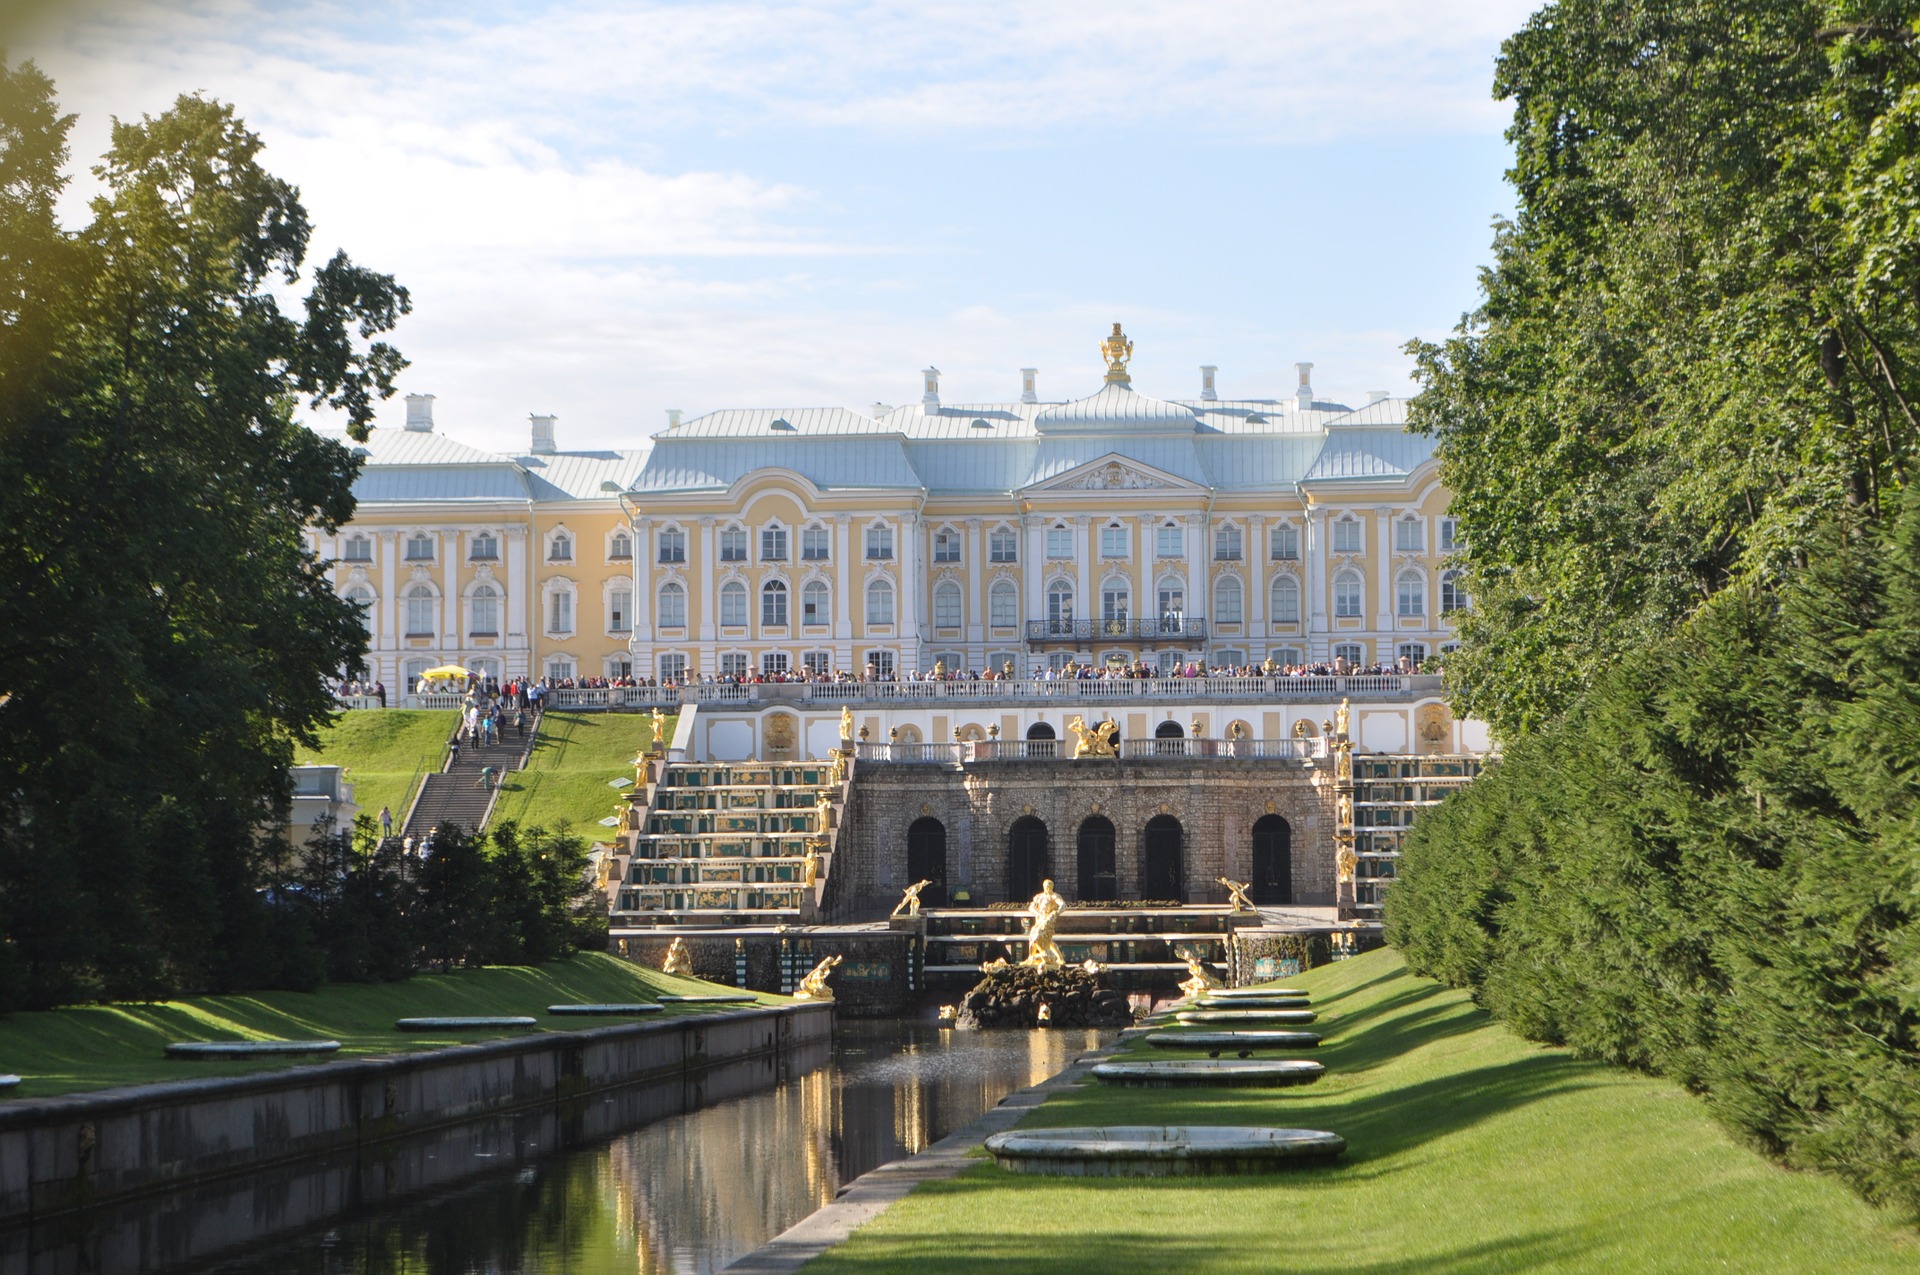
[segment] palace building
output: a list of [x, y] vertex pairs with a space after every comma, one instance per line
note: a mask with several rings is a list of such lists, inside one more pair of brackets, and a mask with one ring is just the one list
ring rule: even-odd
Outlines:
[[1466, 594], [1448, 563], [1455, 536], [1429, 439], [1406, 430], [1406, 401], [1379, 395], [1360, 408], [1317, 398], [1304, 362], [1291, 395], [1227, 400], [1216, 395], [1214, 367], [1202, 367], [1197, 398], [1155, 398], [1134, 387], [1128, 369], [1132, 346], [1118, 326], [1101, 345], [1106, 380], [1078, 398], [1043, 400], [1032, 368], [1011, 402], [956, 404], [941, 399], [938, 369], [926, 368], [919, 402], [901, 406], [722, 409], [682, 420], [626, 450], [563, 451], [552, 416], [533, 416], [527, 453], [507, 456], [470, 447], [436, 429], [431, 395], [409, 395], [404, 429], [378, 428], [365, 445], [355, 520], [315, 546], [333, 565], [337, 589], [366, 609], [372, 674], [399, 696], [428, 668], [451, 661], [490, 677], [705, 679], [807, 669], [879, 676], [994, 669], [1030, 678], [1069, 664], [1143, 663], [1171, 673], [1188, 665], [1415, 664], [1448, 646]]

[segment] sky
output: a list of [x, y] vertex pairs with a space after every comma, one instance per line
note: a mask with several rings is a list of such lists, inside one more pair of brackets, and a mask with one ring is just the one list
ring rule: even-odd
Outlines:
[[[43, 3], [6, 41], [53, 77], [74, 128], [75, 179], [62, 213], [78, 226], [111, 119], [158, 112], [184, 91], [228, 100], [265, 142], [264, 164], [299, 187], [315, 226], [310, 266], [340, 249], [409, 287], [415, 307], [392, 338], [410, 360], [400, 392], [434, 394], [437, 428], [481, 448], [524, 451], [530, 413], [556, 414], [563, 449], [632, 447], [665, 426], [665, 411], [917, 402], [930, 365], [948, 403], [1012, 401], [1030, 365], [1044, 400], [1080, 398], [1100, 388], [1099, 341], [1118, 320], [1135, 342], [1134, 387], [1157, 397], [1197, 397], [1201, 364], [1217, 364], [1222, 397], [1290, 396], [1305, 360], [1319, 395], [1364, 404], [1368, 391], [1412, 392], [1406, 341], [1443, 337], [1474, 304], [1496, 217], [1511, 214], [1505, 104], [1490, 95], [1497, 49], [1535, 6], [1510, 0], [1272, 0], [1080, 5], [984, 0], [460, 4], [202, 0]], [[379, 421], [397, 427], [406, 411], [396, 396]]]

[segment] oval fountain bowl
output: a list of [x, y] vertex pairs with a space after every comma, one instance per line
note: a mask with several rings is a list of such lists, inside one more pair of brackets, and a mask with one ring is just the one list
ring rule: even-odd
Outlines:
[[1187, 1176], [1272, 1172], [1304, 1162], [1324, 1161], [1339, 1156], [1346, 1148], [1345, 1138], [1327, 1131], [1255, 1126], [1106, 1126], [1004, 1131], [987, 1138], [985, 1146], [1003, 1168], [1013, 1172], [1062, 1176]]
[[1237, 1010], [1294, 1009], [1305, 1008], [1310, 1005], [1310, 998], [1303, 996], [1274, 996], [1270, 997], [1223, 999], [1207, 995], [1192, 1004], [1195, 1009], [1233, 1009]]
[[1322, 1038], [1319, 1033], [1281, 1030], [1190, 1031], [1177, 1030], [1159, 1030], [1145, 1036], [1148, 1045], [1157, 1047], [1229, 1051], [1273, 1049], [1293, 1049], [1317, 1047]]
[[718, 1004], [751, 1003], [758, 1001], [753, 993], [729, 993], [725, 994], [691, 995], [663, 995], [658, 998], [661, 1003], [670, 1004]]
[[166, 1044], [164, 1054], [172, 1058], [208, 1060], [319, 1054], [340, 1051], [341, 1043], [334, 1040], [252, 1040], [244, 1041], [177, 1042]]
[[1235, 1000], [1252, 998], [1281, 997], [1306, 997], [1310, 994], [1304, 989], [1272, 987], [1251, 987], [1247, 988], [1220, 988], [1208, 989], [1203, 995], [1209, 998]]
[[498, 1028], [536, 1027], [538, 1023], [534, 1017], [512, 1016], [451, 1016], [435, 1017], [402, 1018], [395, 1022], [395, 1031], [426, 1032], [448, 1030], [482, 1030]]
[[1280, 1009], [1265, 1010], [1215, 1009], [1182, 1010], [1175, 1015], [1177, 1022], [1225, 1026], [1271, 1024], [1303, 1024], [1315, 1022], [1317, 1016], [1313, 1011]]
[[1314, 1083], [1324, 1075], [1325, 1069], [1320, 1063], [1301, 1060], [1198, 1059], [1194, 1060], [1118, 1061], [1099, 1063], [1092, 1068], [1092, 1075], [1102, 1083], [1130, 1087], [1164, 1088], [1194, 1086], [1280, 1088]]
[[663, 1007], [653, 1003], [581, 1003], [551, 1005], [546, 1008], [549, 1015], [565, 1016], [569, 1015], [588, 1016], [634, 1016], [661, 1012]]

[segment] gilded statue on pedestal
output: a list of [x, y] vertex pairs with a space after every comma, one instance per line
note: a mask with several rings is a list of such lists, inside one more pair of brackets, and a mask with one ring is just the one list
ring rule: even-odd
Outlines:
[[1337, 851], [1336, 861], [1338, 880], [1342, 883], [1350, 883], [1354, 881], [1357, 863], [1357, 857], [1354, 850], [1350, 844], [1342, 844]]
[[1177, 985], [1188, 998], [1198, 997], [1210, 989], [1223, 987], [1222, 981], [1209, 970], [1195, 951], [1189, 947], [1175, 948], [1175, 955], [1187, 965], [1190, 977]]
[[1125, 336], [1121, 323], [1115, 322], [1110, 336], [1099, 344], [1100, 355], [1107, 365], [1106, 382], [1129, 384], [1128, 365], [1135, 344]]
[[808, 840], [802, 866], [802, 887], [811, 888], [816, 884], [822, 857], [817, 845], [819, 838]]
[[815, 812], [818, 818], [818, 826], [816, 831], [824, 834], [832, 829], [834, 816], [833, 807], [833, 798], [828, 791], [823, 790], [817, 795]]
[[1333, 726], [1333, 733], [1343, 738], [1349, 736], [1350, 714], [1350, 701], [1344, 697], [1336, 710]]
[[676, 936], [671, 942], [664, 962], [661, 968], [663, 973], [682, 976], [693, 976], [694, 972], [684, 938]]
[[1223, 877], [1216, 880], [1226, 887], [1230, 895], [1230, 903], [1234, 911], [1258, 911], [1249, 894], [1250, 883], [1238, 883]]
[[656, 706], [651, 711], [652, 739], [652, 750], [658, 753], [664, 753], [667, 747], [666, 716], [660, 707]]
[[1033, 897], [1028, 907], [1032, 922], [1026, 937], [1029, 953], [1021, 964], [1043, 970], [1056, 970], [1062, 967], [1065, 960], [1054, 938], [1060, 916], [1065, 910], [1065, 900], [1055, 891], [1052, 879], [1043, 880], [1041, 892]]
[[1066, 724], [1075, 739], [1074, 759], [1087, 757], [1102, 758], [1115, 756], [1118, 726], [1110, 717], [1105, 717], [1098, 723], [1089, 727], [1082, 716], [1077, 715]]
[[840, 717], [840, 740], [842, 749], [851, 748], [853, 742], [855, 729], [854, 717], [850, 706], [843, 706]]
[[907, 887], [900, 903], [896, 905], [890, 916], [897, 917], [904, 914], [910, 917], [919, 917], [921, 905], [920, 895], [922, 890], [932, 882], [927, 879], [923, 879]]
[[803, 978], [793, 994], [796, 999], [833, 999], [833, 994], [826, 981], [828, 973], [843, 960], [843, 955], [835, 954], [822, 960]]

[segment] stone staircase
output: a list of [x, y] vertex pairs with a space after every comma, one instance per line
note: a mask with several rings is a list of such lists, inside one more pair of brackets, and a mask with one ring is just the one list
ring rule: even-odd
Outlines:
[[[435, 827], [449, 829], [456, 826], [473, 833], [484, 829], [497, 795], [497, 785], [508, 770], [523, 769], [536, 737], [539, 720], [537, 714], [528, 726], [525, 739], [515, 739], [510, 724], [504, 737], [487, 746], [462, 746], [458, 761], [446, 765], [440, 772], [428, 775], [407, 819], [403, 832], [418, 839]], [[484, 767], [494, 767], [494, 787], [483, 788], [480, 783]]]

